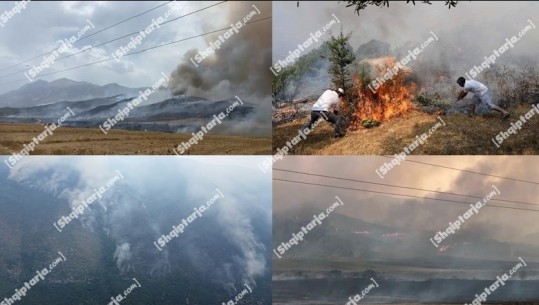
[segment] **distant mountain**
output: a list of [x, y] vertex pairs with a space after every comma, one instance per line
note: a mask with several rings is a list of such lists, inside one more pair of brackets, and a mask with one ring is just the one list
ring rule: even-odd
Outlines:
[[102, 98], [120, 95], [129, 96], [137, 96], [140, 91], [148, 88], [132, 88], [124, 87], [114, 83], [101, 86], [87, 82], [82, 81], [80, 82], [71, 80], [66, 78], [62, 78], [51, 82], [40, 80], [35, 81], [20, 88], [0, 95], [0, 107], [12, 107], [21, 108], [30, 107], [55, 103], [63, 101], [79, 101]]
[[[306, 260], [339, 261], [383, 262], [390, 264], [432, 268], [447, 268], [459, 266], [466, 266], [478, 269], [482, 268], [491, 269], [508, 261], [513, 262], [514, 257], [521, 256], [530, 258], [535, 257], [538, 249], [532, 246], [519, 244], [512, 245], [469, 232], [464, 228], [442, 242], [441, 246], [437, 248], [428, 240], [437, 233], [430, 231], [396, 228], [367, 222], [351, 217], [339, 214], [331, 214], [321, 225], [316, 227], [305, 236], [305, 240], [298, 246], [292, 248], [284, 254], [283, 259]], [[290, 240], [292, 232], [298, 232], [301, 228], [312, 220], [314, 214], [318, 215], [321, 211], [314, 209], [305, 209], [301, 211], [287, 212], [286, 214], [274, 213], [273, 224], [274, 247], [278, 247], [280, 243]], [[294, 219], [290, 215], [297, 215]]]
[[67, 112], [67, 106], [75, 113], [82, 113], [93, 109], [103, 105], [109, 105], [126, 98], [121, 95], [116, 96], [79, 101], [75, 102], [63, 101], [56, 103], [38, 106], [23, 108], [18, 108], [8, 107], [0, 108], [0, 117], [23, 118], [50, 119], [58, 118]]
[[[114, 128], [137, 130], [146, 130], [168, 132], [193, 132], [201, 126], [213, 119], [213, 115], [225, 112], [228, 107], [238, 100], [230, 99], [215, 101], [211, 101], [201, 97], [184, 96], [171, 98], [148, 105], [142, 104], [131, 110], [128, 117], [114, 126]], [[7, 122], [53, 123], [68, 112], [67, 106], [76, 114], [68, 118], [63, 126], [84, 127], [97, 127], [123, 110], [134, 97], [126, 97], [122, 95], [72, 102], [64, 101], [46, 105], [23, 108], [4, 107], [0, 109], [0, 121]], [[226, 119], [227, 123], [244, 120], [250, 117], [254, 112], [254, 105], [244, 100], [244, 104], [235, 108]], [[218, 132], [219, 128], [214, 129]]]

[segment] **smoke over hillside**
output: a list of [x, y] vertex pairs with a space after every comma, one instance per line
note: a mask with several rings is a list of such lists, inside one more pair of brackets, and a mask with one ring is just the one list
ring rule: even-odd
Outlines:
[[[200, 50], [193, 49], [185, 55], [182, 61], [172, 73], [169, 87], [175, 95], [185, 94], [215, 98], [238, 95], [247, 98], [264, 98], [270, 94], [271, 74], [267, 68], [270, 64], [271, 58], [271, 20], [246, 25], [242, 27], [228, 39], [224, 41], [219, 49], [215, 50], [215, 54], [203, 60], [197, 68], [191, 60]], [[261, 12], [253, 16], [250, 21], [254, 21], [271, 16], [271, 3], [265, 2], [233, 2], [227, 4], [225, 27], [243, 20], [251, 12]], [[223, 35], [224, 31], [204, 37], [208, 47]], [[212, 19], [208, 19], [208, 23], [203, 27], [208, 31], [217, 28]]]
[[[183, 272], [187, 269], [195, 268], [198, 280], [206, 280], [229, 290], [248, 282], [254, 286], [270, 272], [267, 253], [271, 239], [270, 194], [268, 181], [256, 172], [256, 168], [229, 166], [225, 163], [210, 166], [192, 159], [172, 162], [166, 158], [96, 158], [86, 162], [81, 159], [35, 157], [23, 160], [9, 173], [9, 179], [32, 189], [50, 194], [66, 202], [66, 216], [70, 209], [77, 207], [110, 181], [116, 179], [114, 184], [101, 193], [102, 197], [90, 205], [79, 218], [66, 226], [63, 230], [69, 230], [71, 226], [80, 226], [80, 221], [85, 229], [96, 234], [105, 234], [116, 246], [109, 258], [114, 261], [118, 271], [123, 274], [134, 273], [156, 278], [160, 278]], [[193, 209], [206, 203], [216, 192], [218, 188], [224, 195], [201, 217], [188, 226], [183, 234], [176, 238], [160, 251], [152, 243], [167, 233], [184, 218], [193, 213]], [[230, 176], [242, 171], [244, 179], [231, 183]], [[261, 192], [269, 195], [257, 196]], [[138, 165], [135, 171], [133, 163]]]
[[[189, 95], [200, 96], [215, 100], [237, 96], [242, 99], [256, 104], [255, 114], [249, 119], [244, 122], [231, 124], [224, 123], [223, 128], [232, 132], [247, 132], [257, 134], [267, 134], [270, 121], [269, 117], [271, 92], [271, 72], [267, 69], [271, 65], [272, 37], [271, 18], [263, 21], [245, 25], [223, 42], [219, 49], [215, 50], [215, 54], [206, 58], [196, 66], [193, 62], [196, 55], [206, 50], [192, 49], [184, 55], [180, 63], [172, 73], [168, 86], [173, 95]], [[249, 21], [254, 21], [272, 16], [272, 2], [227, 2], [225, 6], [226, 22], [219, 26], [212, 18], [208, 18], [207, 24], [202, 27], [206, 31], [228, 27], [239, 22], [243, 22], [245, 17], [254, 13]], [[223, 31], [204, 37], [208, 47], [212, 46], [226, 31]]]

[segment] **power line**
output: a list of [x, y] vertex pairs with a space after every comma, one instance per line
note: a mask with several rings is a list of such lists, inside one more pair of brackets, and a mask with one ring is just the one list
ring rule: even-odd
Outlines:
[[[110, 40], [96, 45], [90, 46], [90, 47], [74, 53], [55, 59], [54, 62], [58, 62], [59, 61], [85, 52], [90, 50], [122, 39], [139, 33], [146, 29], [141, 29], [141, 30], [130, 33]], [[161, 26], [180, 19], [193, 14], [227, 2], [228, 1], [221, 1], [221, 2], [199, 9], [172, 19], [164, 22], [159, 25]], [[29, 70], [25, 68], [2, 76], [0, 76], [0, 79], [23, 72]], [[77, 42], [81, 40], [80, 38]], [[84, 37], [86, 38], [90, 36]], [[50, 53], [45, 53], [48, 54]]]
[[[291, 170], [287, 170], [275, 168], [273, 170], [293, 173], [312, 176], [335, 179], [339, 180], [357, 182], [361, 183], [377, 185], [384, 186], [399, 188], [415, 190], [443, 194], [453, 195], [466, 197], [480, 199], [485, 198], [479, 196], [462, 194], [424, 189], [413, 187], [395, 185], [382, 183], [373, 182], [355, 179], [338, 177], [326, 175], [310, 173], [303, 172]], [[494, 201], [514, 203], [526, 205], [539, 206], [538, 204], [517, 201], [502, 199], [490, 199], [490, 201]]]
[[[539, 185], [539, 182], [536, 182], [519, 179], [516, 178], [506, 177], [478, 172], [474, 171], [461, 169], [457, 168], [435, 164], [424, 162], [413, 160], [406, 159], [405, 162], [409, 162], [427, 165], [443, 168], [448, 169], [475, 174], [492, 177], [510, 180], [518, 182], [520, 182], [532, 184]], [[393, 157], [387, 156], [379, 156], [386, 158], [393, 159]]]
[[[369, 190], [348, 187], [344, 187], [324, 184], [315, 183], [276, 178], [272, 178], [272, 180], [277, 181], [287, 182], [307, 185], [316, 186], [320, 186], [332, 188], [357, 191], [364, 192], [375, 193], [379, 194], [396, 196], [407, 197], [426, 200], [424, 199], [456, 203], [469, 205], [474, 203], [437, 198], [416, 196], [414, 195], [407, 195], [394, 193]], [[534, 211], [539, 212], [539, 210], [523, 208], [503, 206], [490, 204], [488, 204], [484, 207], [500, 208], [516, 210], [530, 211]]]
[[[125, 22], [135, 18], [143, 15], [154, 10], [163, 6], [173, 1], [169, 1], [167, 2], [159, 5], [153, 8], [123, 20], [98, 31], [88, 35], [84, 36], [81, 38], [77, 40], [77, 42], [84, 39], [88, 38], [106, 30]], [[55, 48], [45, 53], [15, 64], [4, 68], [0, 69], [0, 72], [19, 65], [30, 61], [35, 59], [49, 54], [54, 52], [54, 51], [59, 49], [60, 48]]]
[[[200, 37], [230, 29], [230, 27], [220, 29], [216, 30], [193, 36], [186, 38], [181, 39], [167, 43], [147, 48], [139, 51], [127, 53], [122, 57], [124, 57], [145, 52], [151, 50], [181, 42], [192, 39]], [[101, 63], [109, 61], [115, 59], [112, 57], [106, 59], [82, 65], [69, 68], [40, 75], [42, 77], [51, 75], [67, 71], [76, 69]], [[252, 24], [273, 18], [270, 16], [256, 20], [247, 22], [244, 25]], [[21, 79], [15, 80], [9, 82], [1, 83], [0, 82], [0, 86], [3, 85], [14, 83], [22, 81], [27, 80], [25, 77]]]

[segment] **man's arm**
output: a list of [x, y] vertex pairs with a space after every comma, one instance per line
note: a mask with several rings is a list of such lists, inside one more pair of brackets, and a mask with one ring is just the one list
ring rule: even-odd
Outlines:
[[457, 101], [461, 100], [462, 99], [466, 96], [468, 92], [465, 92], [463, 89], [458, 96]]

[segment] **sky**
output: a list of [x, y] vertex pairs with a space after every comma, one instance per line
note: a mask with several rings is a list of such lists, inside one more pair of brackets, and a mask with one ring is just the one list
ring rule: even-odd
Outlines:
[[[96, 28], [86, 31], [85, 36], [111, 25], [167, 2], [163, 1], [128, 2], [118, 1], [71, 1], [69, 2], [28, 2], [26, 8], [12, 17], [0, 27], [0, 69], [49, 51], [59, 46], [58, 41], [70, 38], [91, 23]], [[50, 81], [64, 77], [78, 81], [85, 81], [101, 85], [116, 83], [129, 87], [139, 87], [150, 86], [162, 77], [161, 72], [171, 76], [177, 65], [184, 61], [184, 56], [191, 50], [203, 50], [209, 47], [208, 42], [216, 38], [220, 33], [196, 38], [123, 58], [118, 62], [114, 60], [45, 77], [43, 79]], [[131, 51], [135, 51], [216, 30], [230, 27], [231, 17], [239, 7], [233, 3], [225, 2], [162, 26], [143, 38], [141, 44]], [[221, 1], [171, 1], [173, 2], [74, 44], [75, 48], [80, 49], [98, 44], [146, 28], [152, 24], [152, 20], [169, 15], [168, 20], [220, 2]], [[57, 62], [42, 74], [89, 63], [110, 55], [121, 46], [126, 46], [130, 41], [131, 36]], [[25, 69], [25, 64], [0, 72], [0, 94], [12, 90], [29, 83], [23, 73], [1, 78], [5, 74]], [[1, 2], [0, 7], [0, 14], [13, 9], [16, 2]], [[222, 45], [237, 43], [242, 36], [236, 34]], [[248, 26], [257, 27], [270, 27], [269, 21]], [[27, 64], [35, 65], [43, 61], [41, 57]], [[4, 83], [19, 79], [26, 79], [12, 84]], [[270, 15], [271, 8], [260, 13]], [[220, 54], [218, 49], [216, 56], [226, 57], [227, 54]], [[71, 49], [61, 55], [75, 52]], [[246, 10], [253, 3], [247, 3]], [[214, 97], [220, 92], [213, 92]]]
[[[403, 186], [478, 196], [482, 198], [493, 190], [492, 184], [499, 188], [500, 194], [492, 199], [505, 199], [536, 204], [539, 196], [539, 187], [535, 184], [530, 184], [498, 178], [484, 176], [420, 164], [405, 162], [389, 171], [382, 180], [374, 171], [385, 163], [391, 162], [391, 158], [379, 157], [299, 157], [295, 156], [286, 158], [276, 163], [274, 168], [284, 169]], [[345, 204], [333, 212], [356, 218], [366, 222], [375, 223], [400, 228], [437, 231], [443, 230], [467, 210], [469, 206], [447, 202], [407, 198], [307, 185], [296, 184], [288, 182], [274, 181], [273, 191], [274, 195], [273, 200], [274, 213], [286, 213], [290, 210], [308, 206], [326, 210], [338, 195]], [[484, 238], [492, 238], [502, 242], [512, 242], [538, 246], [537, 235], [539, 231], [537, 220], [539, 212], [512, 210], [486, 207], [462, 227], [469, 233], [480, 234]], [[415, 156], [408, 159], [494, 175], [538, 182], [535, 164], [539, 161], [536, 156], [498, 156], [494, 157], [478, 156]], [[463, 198], [352, 182], [274, 171], [274, 178], [288, 179], [387, 192], [461, 200]], [[533, 206], [490, 201], [492, 204], [534, 208]], [[475, 203], [477, 199], [468, 199], [469, 203]]]
[[[336, 17], [340, 22], [330, 27], [331, 32], [338, 33], [342, 27], [344, 32], [353, 32], [350, 42], [356, 48], [360, 45], [374, 39], [389, 43], [394, 47], [405, 45], [415, 46], [424, 41], [434, 32], [441, 41], [451, 42], [453, 52], [459, 50], [460, 45], [469, 44], [468, 39], [480, 42], [479, 48], [485, 48], [476, 56], [480, 59], [493, 49], [505, 42], [505, 38], [514, 35], [524, 27], [529, 19], [537, 26], [539, 22], [539, 3], [530, 1], [502, 2], [460, 1], [456, 8], [448, 9], [443, 2], [433, 1], [430, 6], [417, 1], [415, 6], [404, 2], [390, 1], [390, 7], [368, 7], [357, 15], [354, 8], [346, 6], [346, 1], [332, 1], [316, 2], [300, 1], [297, 8], [297, 1], [278, 1], [273, 3], [274, 16], [273, 29], [273, 62], [284, 58], [300, 44], [310, 37], [310, 33], [315, 33]], [[539, 42], [539, 30], [534, 30], [527, 35], [512, 52], [528, 54], [536, 57], [535, 47]], [[327, 40], [330, 36], [327, 30], [321, 40]], [[309, 47], [308, 51], [319, 46], [321, 41]], [[464, 49], [470, 52], [478, 50]]]

